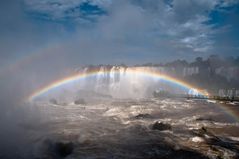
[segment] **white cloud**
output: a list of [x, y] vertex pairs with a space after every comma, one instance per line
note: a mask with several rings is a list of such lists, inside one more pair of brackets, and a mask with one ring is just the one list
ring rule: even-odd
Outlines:
[[239, 0], [224, 0], [226, 1], [222, 1], [221, 4], [222, 7], [228, 7], [233, 5], [239, 3]]
[[[91, 4], [92, 5], [98, 6], [103, 9], [104, 8], [108, 8], [111, 3], [111, 1], [109, 0], [39, 0], [24, 0], [26, 8], [26, 10], [30, 12], [31, 14], [35, 14], [39, 16], [40, 17], [52, 20], [61, 20], [65, 18], [70, 18], [73, 20], [81, 20], [80, 16], [83, 16], [84, 12], [85, 11], [82, 11], [80, 7], [82, 3], [86, 2]], [[92, 9], [92, 13], [94, 12]]]
[[[151, 57], [155, 61], [155, 57], [162, 58], [174, 57], [175, 58], [182, 55], [182, 51], [185, 57], [195, 53], [198, 55], [198, 52], [210, 54], [214, 44], [212, 36], [214, 36], [218, 30], [214, 30], [213, 25], [206, 24], [205, 22], [210, 20], [208, 14], [213, 10], [217, 8], [234, 4], [236, 0], [225, 1], [217, 0], [176, 0], [166, 3], [161, 0], [89, 0], [92, 5], [96, 5], [107, 12], [107, 14], [103, 16], [99, 15], [88, 15], [94, 19], [99, 19], [94, 24], [94, 26], [89, 28], [85, 28], [80, 25], [75, 26], [77, 29], [74, 38], [68, 39], [67, 43], [71, 43], [71, 45], [62, 44], [63, 51], [68, 49], [71, 51], [66, 51], [68, 55], [72, 52], [85, 57], [84, 52], [87, 52], [86, 50], [90, 50], [91, 54], [99, 55], [99, 58], [105, 55], [111, 56], [113, 58], [120, 55], [112, 55], [116, 53], [121, 54], [120, 56], [127, 58], [136, 53], [143, 59], [146, 56]], [[53, 21], [68, 17], [73, 18], [70, 20], [78, 20], [82, 21], [87, 19], [82, 19], [78, 18], [82, 13], [75, 11], [68, 13], [65, 12], [78, 7], [82, 2], [86, 2], [87, 0], [60, 0], [56, 1], [48, 0], [25, 0], [26, 10], [31, 11], [30, 13], [39, 13], [46, 14], [51, 17]], [[99, 49], [86, 48], [93, 46]], [[85, 44], [80, 46], [78, 43]], [[84, 50], [81, 54], [82, 47]]]

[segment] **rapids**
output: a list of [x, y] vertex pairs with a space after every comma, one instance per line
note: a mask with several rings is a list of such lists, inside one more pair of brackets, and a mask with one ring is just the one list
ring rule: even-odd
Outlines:
[[[168, 99], [163, 99], [155, 98], [127, 100], [106, 98], [104, 101], [87, 101], [83, 104], [65, 103], [51, 103], [47, 101], [40, 101], [31, 103], [32, 109], [37, 109], [41, 115], [40, 126], [28, 125], [24, 125], [30, 137], [34, 143], [33, 150], [34, 158], [61, 158], [61, 150], [55, 148], [59, 143], [63, 143], [73, 145], [72, 151], [64, 157], [70, 159], [76, 158], [93, 159], [99, 158], [104, 159], [133, 158], [131, 159], [172, 158], [239, 158], [239, 123], [222, 109], [215, 103], [210, 103], [204, 100]], [[171, 125], [171, 129], [161, 131], [156, 129], [151, 128], [156, 121]]]

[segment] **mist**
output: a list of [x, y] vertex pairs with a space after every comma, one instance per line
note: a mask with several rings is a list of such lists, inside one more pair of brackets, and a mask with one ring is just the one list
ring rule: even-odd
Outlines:
[[[219, 0], [186, 0], [182, 2], [177, 0], [63, 0], [57, 1], [43, 0], [1, 0], [0, 5], [0, 134], [0, 158], [6, 159], [19, 158], [51, 158], [84, 157], [96, 158], [98, 152], [104, 158], [131, 158], [139, 156], [146, 158], [165, 158], [165, 152], [170, 150], [170, 154], [178, 153], [183, 156], [189, 154], [202, 158], [220, 156], [219, 152], [223, 152], [224, 157], [238, 156], [237, 140], [230, 141], [237, 137], [238, 123], [237, 119], [238, 111], [239, 85], [239, 42], [238, 21], [239, 5], [238, 0], [223, 1]], [[90, 74], [91, 70], [94, 75], [61, 85], [41, 94], [34, 101], [29, 101], [29, 96], [46, 87], [73, 75]], [[164, 75], [191, 86], [191, 89], [176, 83], [150, 76], [126, 73], [131, 70], [139, 69], [141, 73], [149, 71]], [[210, 150], [209, 146], [220, 143], [217, 151], [209, 157], [203, 149], [191, 148], [194, 137], [200, 137], [200, 141]], [[69, 146], [71, 151], [65, 157], [57, 147], [63, 143]], [[158, 122], [165, 124], [166, 132], [157, 131], [153, 125]], [[207, 97], [203, 96], [197, 97], [188, 93], [195, 91], [207, 92]], [[224, 152], [222, 141], [226, 141], [232, 151]], [[221, 136], [222, 130], [218, 129], [219, 126], [228, 131], [226, 137]], [[207, 135], [214, 139], [222, 139], [218, 142], [213, 142], [205, 137]], [[182, 132], [186, 134], [187, 144], [182, 142]], [[172, 145], [174, 137], [178, 139], [177, 145]], [[126, 145], [125, 140], [132, 141], [132, 145]], [[208, 131], [199, 131], [204, 126]], [[226, 109], [220, 109], [221, 105], [225, 105]], [[229, 110], [233, 115], [222, 110]], [[139, 153], [134, 147], [139, 147]], [[88, 149], [85, 152], [81, 147]], [[211, 113], [205, 114], [205, 110]], [[162, 145], [156, 143], [161, 141]]]

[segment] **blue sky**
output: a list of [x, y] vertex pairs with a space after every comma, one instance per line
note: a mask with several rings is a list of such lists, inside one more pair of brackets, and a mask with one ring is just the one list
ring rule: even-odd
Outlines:
[[239, 0], [141, 0], [35, 0], [1, 0], [0, 5], [0, 49], [1, 55], [0, 62], [2, 66], [16, 62], [19, 59], [30, 56], [38, 56], [38, 54], [43, 54], [41, 59], [45, 59], [46, 63], [63, 62], [70, 64], [117, 64], [121, 63], [132, 64], [137, 64], [150, 62], [157, 63], [179, 59], [193, 60], [197, 56], [207, 57], [212, 54], [217, 54], [223, 56], [237, 56], [239, 52]]

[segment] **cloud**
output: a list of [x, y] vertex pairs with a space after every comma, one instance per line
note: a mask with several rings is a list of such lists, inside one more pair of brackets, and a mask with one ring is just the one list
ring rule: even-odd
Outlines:
[[227, 0], [225, 1], [221, 1], [221, 5], [219, 6], [224, 7], [229, 7], [238, 3], [239, 3], [239, 0]]
[[[56, 1], [48, 0], [24, 0], [23, 8], [19, 7], [23, 15], [20, 22], [25, 21], [20, 29], [15, 29], [16, 35], [24, 37], [23, 40], [12, 40], [21, 43], [19, 47], [27, 44], [31, 44], [34, 51], [34, 47], [40, 48], [44, 45], [50, 45], [53, 43], [59, 44], [59, 50], [55, 52], [56, 58], [65, 57], [67, 62], [75, 61], [82, 64], [89, 63], [112, 63], [116, 62], [123, 63], [130, 63], [153, 62], [158, 62], [180, 58], [190, 59], [199, 56], [207, 56], [218, 51], [215, 45], [218, 44], [218, 35], [222, 34], [222, 27], [215, 28], [216, 23], [215, 18], [210, 15], [216, 11], [222, 13], [223, 8], [236, 5], [238, 1], [234, 0], [227, 1], [215, 0], [186, 0], [182, 2], [178, 0], [123, 0], [119, 1], [115, 0], [60, 0]], [[6, 41], [11, 36], [5, 36], [2, 41]], [[16, 50], [25, 50], [24, 47]], [[229, 42], [227, 47], [231, 48]], [[13, 17], [13, 24], [15, 19]], [[2, 47], [8, 49], [9, 47]]]
[[69, 21], [69, 20], [82, 23], [96, 19], [98, 16], [106, 14], [105, 10], [103, 9], [108, 6], [110, 2], [107, 0], [64, 0], [54, 1], [44, 0], [40, 1], [36, 0], [25, 0], [25, 9], [31, 16], [47, 20], [58, 21]]

